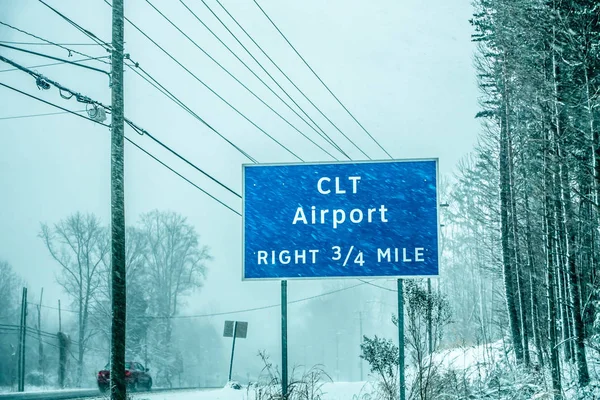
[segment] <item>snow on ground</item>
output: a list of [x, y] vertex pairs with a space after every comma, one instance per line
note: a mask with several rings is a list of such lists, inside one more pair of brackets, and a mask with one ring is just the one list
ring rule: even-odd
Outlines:
[[469, 372], [473, 372], [477, 371], [478, 374], [484, 374], [487, 366], [494, 365], [507, 357], [507, 351], [504, 341], [500, 340], [495, 342], [476, 346], [467, 346], [454, 348], [437, 352], [433, 356], [433, 363], [440, 366], [445, 370], [453, 370]]
[[[197, 391], [187, 391], [156, 393], [139, 393], [132, 396], [134, 400], [256, 400], [253, 391], [248, 392], [245, 388], [238, 390], [227, 388], [221, 389]], [[369, 390], [370, 384], [365, 382], [336, 382], [325, 384], [322, 388], [324, 395], [322, 400], [351, 400], [360, 396]]]

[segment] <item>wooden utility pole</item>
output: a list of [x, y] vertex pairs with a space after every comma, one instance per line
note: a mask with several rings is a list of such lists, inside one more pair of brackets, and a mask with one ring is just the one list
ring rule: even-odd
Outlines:
[[111, 84], [112, 88], [111, 155], [111, 243], [112, 294], [111, 367], [111, 400], [127, 400], [125, 377], [126, 300], [125, 238], [124, 181], [124, 93], [123, 87], [124, 41], [124, 0], [114, 0], [112, 12], [112, 59]]
[[26, 346], [27, 318], [27, 288], [24, 286], [22, 294], [21, 311], [21, 315], [19, 337], [18, 360], [18, 392], [24, 392], [25, 376], [25, 368]]
[[41, 315], [41, 310], [43, 298], [43, 287], [41, 291], [39, 304], [37, 306], [37, 317], [38, 339], [38, 368], [42, 375], [42, 385], [45, 386], [44, 350], [42, 338]]

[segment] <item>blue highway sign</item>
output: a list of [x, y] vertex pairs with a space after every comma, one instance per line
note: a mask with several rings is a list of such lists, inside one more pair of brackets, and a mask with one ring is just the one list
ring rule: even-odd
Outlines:
[[357, 277], [431, 277], [439, 274], [438, 235], [439, 230], [437, 185], [438, 159], [412, 160], [270, 165], [244, 165], [243, 224], [243, 280], [274, 279], [295, 279]]

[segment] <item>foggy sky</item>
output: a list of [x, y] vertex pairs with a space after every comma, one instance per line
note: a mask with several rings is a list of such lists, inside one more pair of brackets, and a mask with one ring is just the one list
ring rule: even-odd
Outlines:
[[[474, 120], [478, 95], [472, 63], [473, 46], [470, 42], [472, 8], [468, 0], [452, 1], [385, 0], [373, 1], [343, 0], [307, 0], [299, 2], [262, 0], [263, 7], [332, 90], [395, 158], [440, 158], [441, 175], [451, 174], [458, 160], [473, 148], [479, 124]], [[110, 215], [110, 139], [108, 129], [67, 114], [35, 118], [0, 120], [0, 259], [6, 259], [27, 282], [33, 296], [44, 286], [46, 304], [55, 305], [59, 297], [65, 304], [68, 298], [54, 281], [59, 269], [37, 236], [41, 222], [54, 223], [76, 211], [96, 213], [106, 225]], [[279, 282], [241, 282], [241, 219], [126, 143], [126, 223], [135, 224], [140, 214], [154, 209], [173, 210], [189, 218], [214, 256], [203, 289], [190, 299], [182, 314], [219, 312], [279, 303]], [[250, 162], [221, 139], [128, 70], [125, 74], [126, 116], [231, 187], [241, 192], [241, 164]], [[125, 52], [219, 131], [261, 162], [297, 161], [228, 108], [129, 25], [125, 26]], [[331, 159], [274, 116], [185, 39], [142, 0], [128, 0], [125, 14], [197, 75], [266, 130], [307, 160], [326, 161]], [[369, 155], [380, 160], [386, 156], [332, 99], [261, 14], [252, 1], [223, 0], [225, 6], [322, 110]], [[89, 43], [87, 38], [35, 0], [0, 0], [0, 20], [58, 42]], [[155, 0], [155, 4], [220, 62], [285, 116], [294, 116], [222, 47], [177, 1]], [[110, 41], [111, 9], [101, 0], [54, 0], [49, 3], [106, 41]], [[38, 69], [46, 76], [109, 105], [110, 91], [106, 75], [63, 65]], [[125, 134], [235, 209], [241, 210], [241, 202], [145, 138], [127, 129]], [[278, 308], [240, 315], [235, 318], [251, 321], [247, 349], [278, 343]], [[0, 117], [52, 112], [57, 110], [0, 87]], [[56, 90], [38, 91], [32, 78], [21, 72], [1, 72], [0, 81], [76, 111], [85, 108], [75, 102], [61, 99]], [[198, 0], [185, 1], [251, 66], [256, 66]], [[324, 286], [331, 287], [332, 282], [289, 282], [289, 300], [319, 294]], [[312, 110], [311, 115], [354, 159], [362, 159], [359, 152]], [[45, 64], [46, 60], [1, 48], [0, 54], [26, 65]], [[31, 38], [0, 26], [0, 40], [32, 42]], [[34, 49], [66, 59], [66, 51], [41, 45]], [[97, 47], [75, 48], [95, 55], [107, 55]], [[338, 286], [356, 284], [356, 279], [334, 284]], [[302, 129], [315, 140], [319, 139], [313, 131]], [[220, 327], [225, 317], [212, 320]], [[206, 1], [217, 10], [216, 1]]]

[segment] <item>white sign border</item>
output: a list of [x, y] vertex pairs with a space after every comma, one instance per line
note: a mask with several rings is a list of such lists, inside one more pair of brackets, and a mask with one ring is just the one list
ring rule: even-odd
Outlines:
[[[391, 159], [375, 160], [355, 160], [333, 161], [298, 162], [266, 163], [242, 163], [242, 243], [241, 247], [242, 251], [242, 281], [259, 281], [308, 280], [345, 280], [352, 279], [363, 280], [402, 279], [427, 279], [425, 278], [438, 279], [441, 277], [440, 271], [441, 251], [440, 240], [441, 236], [440, 215], [439, 166], [440, 162], [438, 157], [430, 158]], [[436, 170], [436, 208], [437, 230], [438, 269], [436, 275], [390, 275], [382, 276], [378, 275], [374, 276], [335, 276], [313, 277], [280, 277], [258, 278], [246, 278], [245, 275], [245, 214], [245, 174], [246, 168], [272, 166], [280, 166], [282, 167], [289, 166], [332, 165], [347, 164], [375, 164], [390, 163], [413, 162], [426, 162], [424, 161], [435, 162]]]

